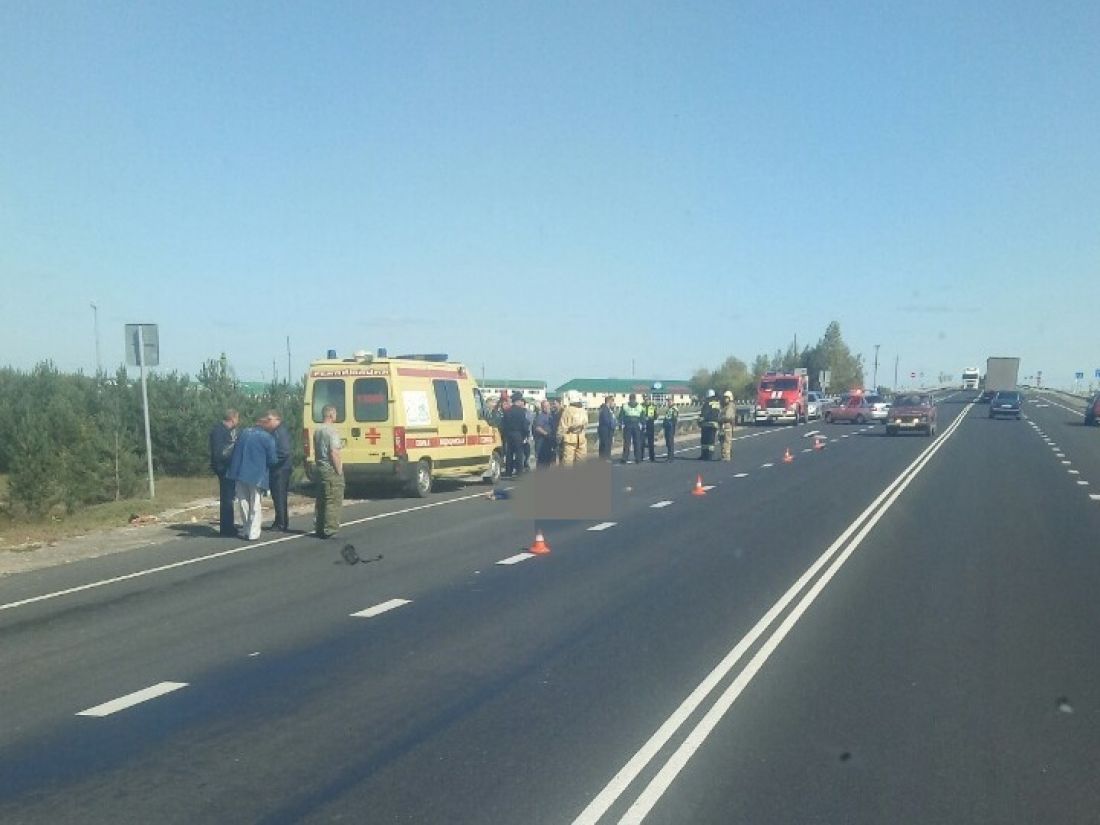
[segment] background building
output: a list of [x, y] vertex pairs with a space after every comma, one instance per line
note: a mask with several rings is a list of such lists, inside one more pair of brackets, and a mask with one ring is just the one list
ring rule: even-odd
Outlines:
[[521, 391], [525, 398], [533, 398], [539, 401], [547, 399], [547, 385], [545, 381], [502, 379], [479, 379], [477, 383], [486, 399], [494, 399], [505, 392], [510, 393], [514, 391]]
[[[613, 396], [615, 405], [620, 406], [626, 403], [630, 394], [634, 393], [639, 396], [652, 393], [659, 394], [663, 393], [674, 405], [686, 405], [692, 402], [692, 394], [687, 380], [592, 378], [575, 378], [557, 388], [556, 394], [559, 395], [569, 390], [578, 390], [589, 409], [597, 407], [602, 403], [605, 396]], [[654, 391], [652, 388], [655, 383], [661, 383], [661, 389]]]

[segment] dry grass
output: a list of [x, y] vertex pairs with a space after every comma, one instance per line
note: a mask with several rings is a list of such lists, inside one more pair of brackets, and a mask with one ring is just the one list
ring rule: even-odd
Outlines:
[[68, 516], [60, 509], [39, 522], [12, 516], [8, 500], [8, 478], [0, 474], [0, 547], [12, 547], [30, 542], [54, 541], [95, 531], [125, 526], [133, 515], [154, 515], [181, 508], [197, 501], [217, 499], [217, 479], [213, 476], [156, 479], [156, 501], [150, 501], [146, 494], [140, 497], [86, 507]]

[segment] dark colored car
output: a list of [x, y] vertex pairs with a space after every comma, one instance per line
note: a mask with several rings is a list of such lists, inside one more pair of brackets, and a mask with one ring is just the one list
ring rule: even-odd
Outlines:
[[1095, 393], [1087, 403], [1084, 415], [1084, 426], [1090, 426], [1097, 424], [1100, 419], [1100, 393]]
[[1018, 391], [997, 391], [990, 400], [989, 417], [994, 418], [1001, 416], [1010, 416], [1020, 419], [1021, 415], [1022, 394]]
[[925, 393], [904, 393], [896, 396], [892, 404], [886, 424], [886, 433], [891, 437], [901, 432], [910, 431], [923, 432], [928, 438], [935, 435], [937, 424], [937, 410], [933, 397]]

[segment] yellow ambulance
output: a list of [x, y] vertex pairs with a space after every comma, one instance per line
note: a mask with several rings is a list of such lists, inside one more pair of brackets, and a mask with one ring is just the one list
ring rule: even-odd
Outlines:
[[489, 422], [485, 400], [466, 366], [448, 360], [446, 355], [404, 355], [390, 358], [381, 349], [376, 356], [361, 351], [343, 360], [330, 349], [328, 358], [312, 362], [307, 373], [304, 395], [303, 433], [307, 470], [313, 477], [312, 444], [314, 430], [322, 423], [324, 406], [331, 405], [336, 409], [335, 427], [343, 441], [342, 460], [347, 483], [381, 483], [402, 486], [416, 496], [427, 496], [435, 478], [481, 477], [493, 483], [499, 479], [502, 466], [502, 450], [498, 432]]

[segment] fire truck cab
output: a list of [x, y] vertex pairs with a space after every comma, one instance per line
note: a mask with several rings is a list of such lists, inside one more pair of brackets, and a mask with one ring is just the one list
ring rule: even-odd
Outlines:
[[808, 376], [805, 369], [790, 373], [766, 372], [760, 379], [757, 390], [755, 424], [787, 423], [796, 424], [807, 421]]

